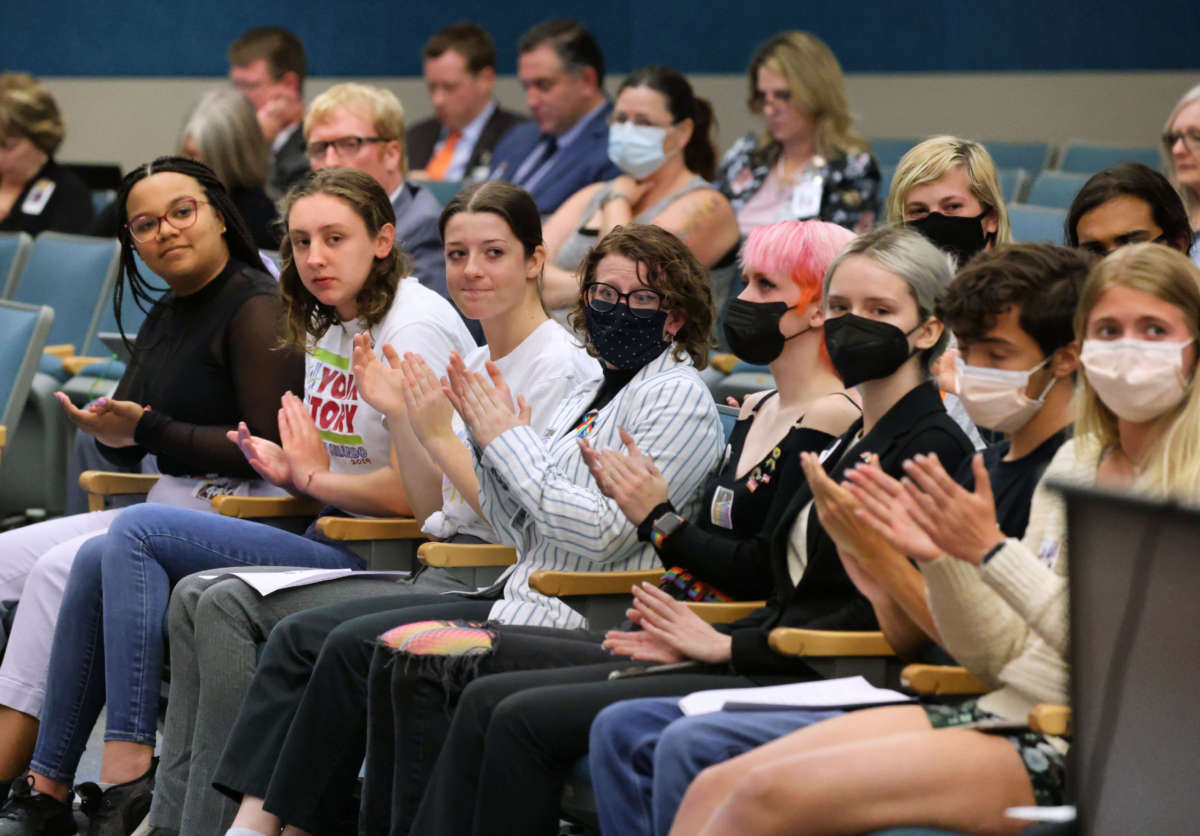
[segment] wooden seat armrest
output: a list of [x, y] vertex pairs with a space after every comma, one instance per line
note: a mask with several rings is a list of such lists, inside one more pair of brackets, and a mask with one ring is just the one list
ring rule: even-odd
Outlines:
[[717, 353], [712, 356], [709, 361], [710, 366], [726, 374], [730, 373], [733, 368], [741, 359], [734, 354], [730, 353]]
[[75, 347], [71, 344], [55, 344], [53, 345], [46, 345], [43, 350], [45, 354], [53, 355], [61, 359], [75, 355]]
[[460, 544], [429, 542], [421, 545], [418, 550], [418, 558], [427, 565], [445, 568], [461, 567], [506, 566], [516, 562], [516, 552], [513, 547], [493, 544]]
[[1034, 731], [1042, 734], [1058, 736], [1070, 736], [1072, 732], [1072, 710], [1069, 706], [1050, 704], [1041, 704], [1035, 706], [1031, 711], [1028, 719], [1029, 727]]
[[88, 495], [89, 511], [105, 510], [104, 496], [147, 494], [158, 480], [158, 474], [124, 473], [92, 470], [82, 471], [78, 479], [79, 485]]
[[6, 444], [6, 427], [0, 424], [0, 448], [3, 448]]
[[575, 572], [542, 570], [534, 572], [530, 578], [530, 587], [544, 594], [556, 597], [578, 595], [630, 595], [632, 587], [643, 582], [658, 583], [664, 574], [663, 569], [651, 570], [608, 572]]
[[920, 694], [941, 695], [969, 695], [986, 693], [989, 689], [987, 685], [968, 672], [965, 668], [954, 666], [919, 664], [912, 664], [905, 667], [900, 675], [902, 685]]
[[325, 504], [312, 499], [303, 499], [291, 496], [277, 497], [249, 497], [225, 495], [212, 498], [211, 505], [221, 515], [245, 519], [310, 516], [315, 516], [326, 507]]
[[709, 602], [696, 602], [688, 601], [687, 606], [709, 624], [729, 623], [743, 618], [766, 605], [766, 601]]
[[775, 651], [784, 655], [819, 657], [840, 656], [894, 656], [894, 651], [879, 631], [836, 631], [795, 628], [776, 628], [769, 633], [769, 645]]
[[317, 519], [316, 528], [318, 533], [331, 540], [346, 541], [421, 539], [425, 536], [421, 531], [420, 525], [414, 518], [361, 518], [327, 516]]
[[63, 367], [66, 372], [71, 375], [76, 375], [85, 368], [95, 363], [102, 363], [107, 362], [112, 358], [77, 356], [69, 356], [63, 358]]

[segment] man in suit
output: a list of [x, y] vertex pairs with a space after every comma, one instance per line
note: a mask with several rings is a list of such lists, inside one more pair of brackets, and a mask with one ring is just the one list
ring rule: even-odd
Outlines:
[[514, 127], [495, 148], [491, 178], [508, 180], [530, 192], [543, 214], [550, 214], [575, 191], [589, 184], [617, 177], [622, 172], [608, 159], [608, 118], [612, 108], [603, 91], [604, 57], [590, 32], [579, 23], [568, 20], [550, 20], [534, 26], [519, 41], [518, 75], [534, 122]]
[[526, 120], [518, 114], [500, 108], [493, 98], [496, 61], [494, 43], [486, 31], [474, 23], [459, 23], [445, 27], [434, 35], [424, 47], [424, 77], [436, 115], [409, 128], [407, 143], [411, 178], [452, 181], [474, 181], [486, 178], [496, 143], [514, 126]]
[[396, 216], [396, 243], [415, 260], [414, 274], [423, 284], [448, 298], [442, 245], [437, 225], [442, 206], [428, 189], [406, 181], [405, 130], [403, 108], [392, 91], [356, 83], [344, 83], [332, 87], [313, 100], [305, 116], [303, 129], [312, 170], [351, 166], [371, 175], [390, 196]]
[[233, 86], [249, 98], [256, 110], [260, 127], [271, 149], [271, 157], [267, 188], [272, 197], [279, 197], [309, 169], [304, 137], [299, 125], [304, 116], [303, 85], [306, 73], [306, 53], [300, 40], [289, 30], [275, 26], [250, 28], [229, 46], [227, 55], [230, 66], [229, 76]]

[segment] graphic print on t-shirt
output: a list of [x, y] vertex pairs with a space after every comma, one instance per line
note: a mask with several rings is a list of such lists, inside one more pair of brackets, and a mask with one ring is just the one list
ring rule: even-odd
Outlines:
[[362, 436], [354, 428], [360, 405], [356, 386], [349, 359], [322, 348], [314, 348], [311, 355], [305, 387], [306, 399], [319, 433], [331, 458], [340, 460], [347, 465], [361, 465], [371, 463]]

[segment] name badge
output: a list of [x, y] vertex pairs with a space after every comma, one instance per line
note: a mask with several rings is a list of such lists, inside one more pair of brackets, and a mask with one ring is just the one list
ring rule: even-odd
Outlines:
[[816, 217], [820, 212], [823, 189], [823, 177], [817, 176], [806, 180], [793, 188], [792, 193], [790, 211], [790, 218], [800, 220]]
[[732, 529], [732, 507], [734, 496], [733, 492], [728, 488], [723, 486], [718, 486], [715, 490], [710, 510], [712, 524], [725, 529]]
[[56, 183], [48, 178], [42, 178], [35, 182], [21, 206], [22, 213], [29, 215], [40, 215], [46, 206], [56, 187]]

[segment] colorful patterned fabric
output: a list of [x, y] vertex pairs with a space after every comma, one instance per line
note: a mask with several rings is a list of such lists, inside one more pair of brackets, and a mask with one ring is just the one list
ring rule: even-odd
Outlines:
[[[1055, 746], [1055, 742], [1062, 742], [1061, 738], [1052, 738], [1026, 729], [997, 732], [1015, 747], [1024, 764], [1032, 785], [1036, 802], [1039, 806], [1056, 806], [1064, 803], [1065, 785], [1065, 753]], [[961, 727], [1000, 719], [996, 715], [979, 708], [977, 699], [970, 699], [961, 703], [950, 705], [927, 704], [923, 706], [933, 729]]]
[[401, 625], [386, 632], [379, 637], [380, 643], [397, 651], [419, 656], [460, 656], [491, 653], [497, 634], [477, 623], [460, 623], [438, 620], [430, 620]]
[[664, 575], [659, 585], [660, 589], [666, 592], [677, 600], [715, 603], [722, 602], [730, 602], [734, 599], [712, 586], [694, 577], [692, 573], [680, 567], [671, 567]]

